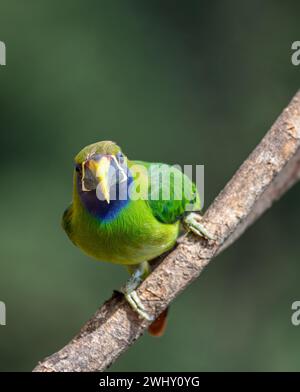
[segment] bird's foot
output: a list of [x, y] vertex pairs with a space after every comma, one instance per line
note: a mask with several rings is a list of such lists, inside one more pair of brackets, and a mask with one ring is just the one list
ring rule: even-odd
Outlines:
[[148, 262], [144, 262], [140, 264], [135, 268], [130, 278], [125, 285], [121, 290], [125, 298], [134, 311], [141, 317], [149, 321], [153, 321], [153, 317], [148, 314], [137, 293], [136, 289], [142, 282], [146, 278], [149, 273], [149, 267]]
[[139, 316], [148, 321], [153, 321], [154, 319], [152, 316], [147, 313], [145, 308], [135, 290], [134, 290], [129, 293], [124, 293], [124, 296], [127, 301], [132, 308]]
[[205, 227], [202, 222], [202, 218], [199, 214], [191, 212], [185, 217], [184, 222], [184, 226], [190, 231], [197, 235], [207, 239], [210, 240], [214, 240], [214, 238]]

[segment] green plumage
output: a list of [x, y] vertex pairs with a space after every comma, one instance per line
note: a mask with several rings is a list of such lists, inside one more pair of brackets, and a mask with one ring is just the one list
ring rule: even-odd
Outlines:
[[[142, 165], [148, 170], [137, 178], [133, 173], [133, 185], [137, 180], [142, 185], [147, 184], [148, 196], [155, 195], [155, 199], [147, 200], [141, 199], [128, 201], [119, 206], [117, 201], [105, 206], [106, 210], [112, 209], [114, 213], [113, 218], [107, 219], [102, 219], [89, 211], [84, 202], [81, 194], [78, 190], [78, 178], [81, 174], [74, 171], [73, 200], [71, 205], [65, 212], [63, 216], [63, 227], [72, 242], [90, 256], [99, 260], [126, 265], [135, 265], [152, 259], [173, 247], [179, 234], [180, 222], [186, 211], [200, 211], [200, 201], [195, 185], [180, 171], [176, 169], [172, 170], [171, 180], [167, 184], [160, 178], [156, 176], [156, 181], [150, 181], [151, 173], [161, 169], [161, 164], [154, 164], [137, 161], [129, 161], [125, 156], [125, 162], [130, 171], [137, 165]], [[75, 164], [80, 165], [91, 157], [98, 154], [118, 156], [121, 150], [118, 146], [111, 142], [100, 142], [87, 147], [80, 152], [75, 159]], [[190, 194], [177, 199], [178, 192], [185, 185], [191, 189]], [[163, 200], [169, 190], [170, 196], [168, 200]], [[107, 203], [96, 199], [94, 203]]]

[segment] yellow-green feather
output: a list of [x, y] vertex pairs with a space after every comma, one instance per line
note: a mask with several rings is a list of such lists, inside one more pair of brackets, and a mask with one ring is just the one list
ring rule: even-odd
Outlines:
[[74, 184], [73, 200], [72, 204], [64, 215], [64, 221], [63, 225], [73, 243], [75, 244], [90, 256], [99, 260], [126, 265], [138, 264], [142, 262], [153, 258], [172, 248], [176, 241], [179, 231], [179, 222], [172, 224], [164, 224], [158, 221], [153, 214], [147, 203], [143, 200], [132, 201], [126, 205], [116, 218], [107, 222], [101, 222], [86, 211], [82, 204], [77, 192], [76, 186]]

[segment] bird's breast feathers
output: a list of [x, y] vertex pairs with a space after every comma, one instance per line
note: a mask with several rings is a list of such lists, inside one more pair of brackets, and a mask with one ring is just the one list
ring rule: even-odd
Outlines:
[[76, 200], [72, 207], [72, 214], [68, 226], [70, 239], [86, 253], [90, 256], [99, 260], [122, 264], [137, 264], [143, 261], [150, 260], [172, 248], [178, 236], [179, 230], [179, 222], [172, 224], [167, 224], [159, 222], [154, 216], [148, 204], [143, 200], [131, 201], [122, 209], [115, 218], [104, 222], [93, 216], [82, 206], [80, 201]]

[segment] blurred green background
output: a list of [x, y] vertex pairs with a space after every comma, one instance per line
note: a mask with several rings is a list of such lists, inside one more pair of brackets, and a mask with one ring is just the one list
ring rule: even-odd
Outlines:
[[[205, 207], [209, 204], [259, 141], [299, 87], [300, 68], [291, 64], [291, 43], [300, 39], [299, 19], [300, 3], [295, 1], [159, 1], [108, 0], [104, 1], [2, 0], [0, 7], [0, 39], [7, 45], [7, 67], [0, 67], [1, 218], [0, 277], [0, 299], [7, 305], [7, 327], [0, 327], [0, 371], [30, 371], [38, 361], [66, 344], [79, 328], [127, 277], [126, 271], [117, 266], [91, 261], [70, 243], [60, 227], [61, 214], [70, 201], [73, 164], [73, 155], [85, 145], [100, 140], [110, 139], [118, 142], [130, 158], [184, 164], [205, 164]], [[298, 184], [233, 246], [209, 265], [201, 277], [172, 304], [168, 330], [163, 338], [155, 339], [145, 335], [110, 369], [117, 371], [247, 371], [299, 370], [300, 350], [300, 329], [291, 325], [291, 302], [299, 300], [300, 258], [299, 239], [300, 187]]]

